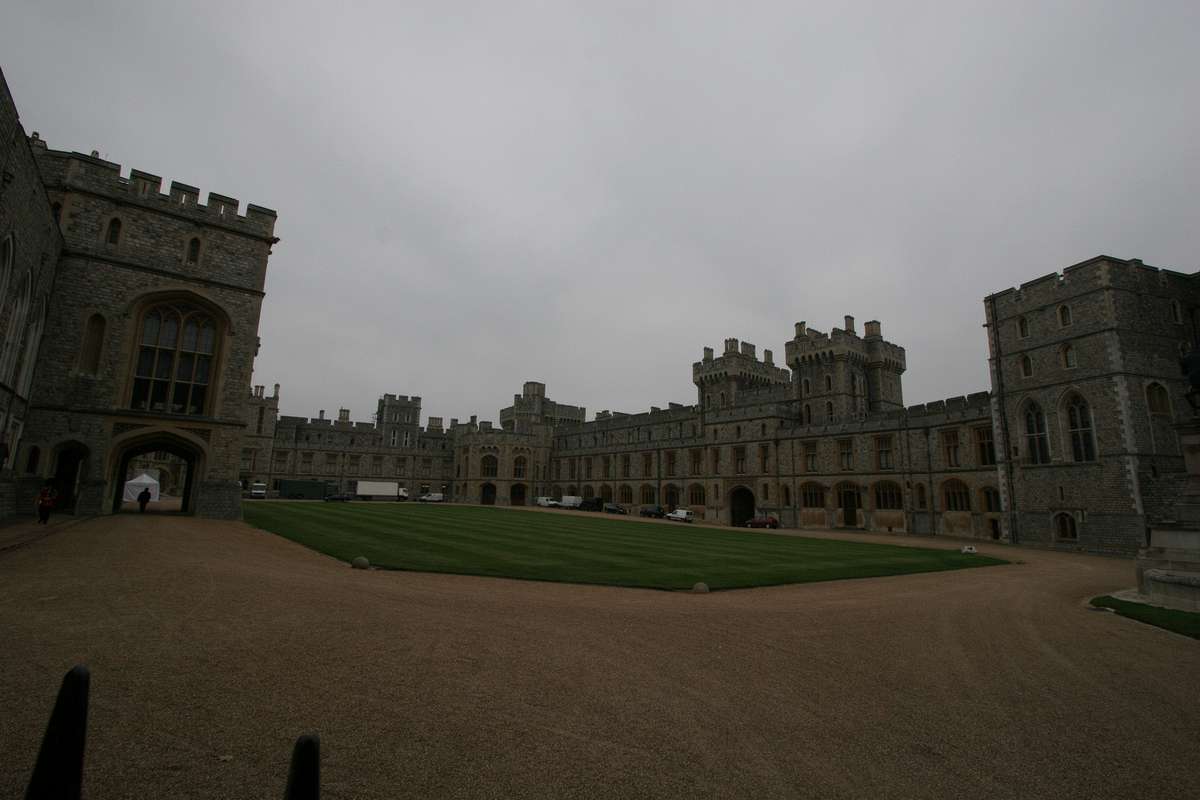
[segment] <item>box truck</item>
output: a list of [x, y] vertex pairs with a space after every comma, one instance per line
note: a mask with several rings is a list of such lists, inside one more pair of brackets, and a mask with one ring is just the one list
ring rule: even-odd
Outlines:
[[401, 488], [398, 482], [392, 481], [361, 481], [357, 481], [354, 495], [361, 500], [388, 500], [395, 501], [408, 499], [407, 489]]

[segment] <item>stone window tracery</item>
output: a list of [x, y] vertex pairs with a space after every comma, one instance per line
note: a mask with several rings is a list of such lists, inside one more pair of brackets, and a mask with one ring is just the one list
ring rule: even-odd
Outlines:
[[132, 409], [192, 415], [200, 415], [206, 413], [213, 364], [217, 354], [217, 325], [209, 311], [188, 303], [164, 303], [151, 308], [142, 315], [139, 333], [139, 348], [135, 368], [131, 405]]

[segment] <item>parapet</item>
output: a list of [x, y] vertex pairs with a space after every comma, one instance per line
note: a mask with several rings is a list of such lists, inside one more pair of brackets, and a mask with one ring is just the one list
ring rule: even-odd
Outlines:
[[[89, 155], [77, 152], [50, 150], [40, 138], [29, 142], [45, 176], [61, 176], [63, 190], [82, 189], [119, 200], [190, 218], [201, 224], [220, 226], [243, 234], [272, 240], [277, 214], [273, 209], [247, 203], [244, 215], [239, 214], [239, 200], [211, 191], [205, 205], [199, 205], [199, 188], [173, 181], [168, 195], [161, 192], [162, 177], [142, 170], [131, 169], [128, 177], [121, 176], [121, 165], [104, 159], [95, 150]], [[66, 170], [50, 162], [67, 162]]]

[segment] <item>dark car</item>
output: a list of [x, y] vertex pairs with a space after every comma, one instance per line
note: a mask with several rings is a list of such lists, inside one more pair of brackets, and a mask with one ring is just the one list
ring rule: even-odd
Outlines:
[[601, 511], [604, 505], [602, 500], [599, 498], [590, 498], [583, 500], [578, 509], [582, 511]]
[[779, 522], [777, 518], [771, 515], [759, 515], [750, 519], [745, 523], [745, 527], [750, 528], [764, 528], [775, 529], [779, 527]]
[[666, 515], [666, 511], [661, 505], [655, 505], [642, 508], [639, 513], [641, 517], [664, 518]]
[[331, 495], [327, 495], [324, 499], [325, 502], [346, 502], [354, 500], [354, 495], [348, 494], [333, 494]]
[[605, 503], [602, 510], [606, 513], [617, 514], [628, 514], [628, 511], [623, 507], [617, 504], [609, 503]]

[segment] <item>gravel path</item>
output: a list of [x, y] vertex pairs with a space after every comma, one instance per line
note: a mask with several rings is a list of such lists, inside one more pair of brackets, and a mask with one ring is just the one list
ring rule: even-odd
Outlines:
[[[245, 525], [146, 515], [99, 518], [0, 554], [0, 797], [21, 796], [61, 676], [73, 663], [87, 663], [94, 672], [85, 787], [91, 799], [281, 797], [291, 743], [301, 732], [321, 733], [325, 798], [454, 797], [1194, 797], [1200, 782], [1200, 645], [1192, 640], [1084, 607], [1088, 598], [1132, 584], [1130, 561], [995, 547], [980, 548], [1024, 563], [984, 569], [698, 595], [415, 573], [362, 572]], [[859, 536], [898, 544], [903, 538]]]

